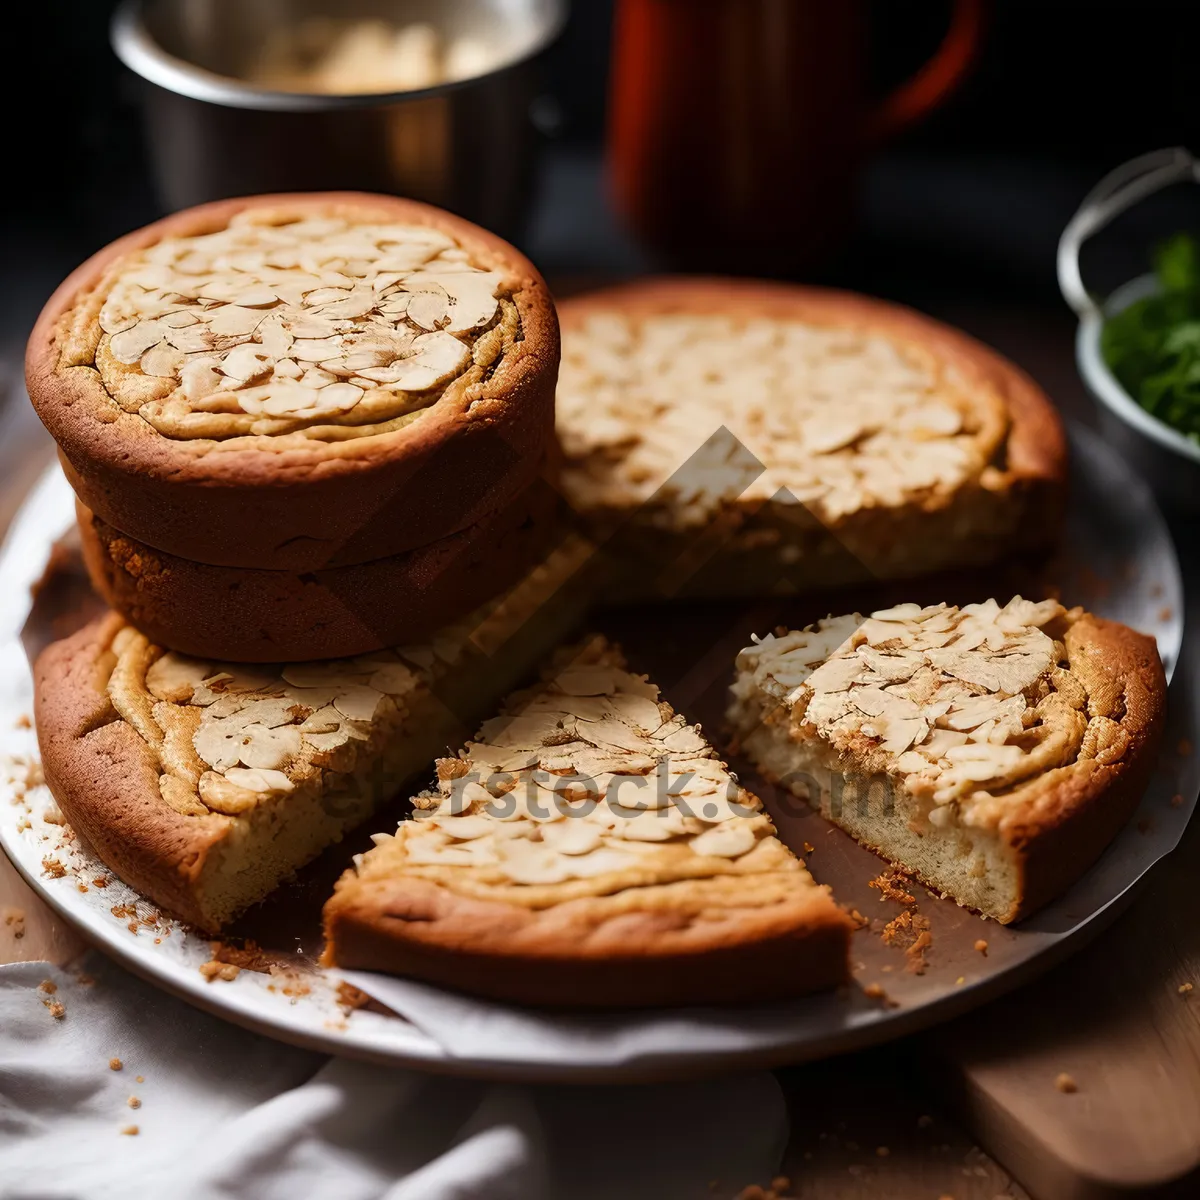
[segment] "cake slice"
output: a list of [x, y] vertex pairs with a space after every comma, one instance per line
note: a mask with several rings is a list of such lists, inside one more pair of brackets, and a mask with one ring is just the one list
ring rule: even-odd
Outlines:
[[764, 637], [739, 653], [729, 716], [743, 750], [763, 775], [807, 800], [855, 838], [935, 890], [1004, 924], [1021, 919], [1063, 891], [1089, 867], [1133, 812], [1153, 766], [1167, 690], [1154, 639], [1054, 600], [1033, 602], [1017, 597], [1001, 608], [995, 600], [959, 607], [906, 604], [870, 615], [833, 617], [807, 629]]
[[598, 638], [560, 654], [539, 688], [515, 694], [456, 757], [439, 760], [436, 787], [414, 798], [414, 816], [377, 842], [341, 879], [325, 908], [326, 964], [401, 974], [510, 1002], [573, 1007], [664, 1005], [776, 1000], [830, 987], [846, 978], [850, 921], [781, 842], [757, 798], [742, 789], [698, 729], [660, 700], [657, 686], [628, 671], [619, 650]]
[[45, 778], [67, 819], [119, 877], [170, 913], [213, 933], [368, 816], [466, 732], [559, 641], [581, 613], [569, 582], [588, 548], [571, 539], [506, 595], [422, 644], [339, 660], [279, 665], [248, 665], [193, 659], [160, 648], [114, 613], [103, 616], [41, 653], [35, 668], [35, 712]]

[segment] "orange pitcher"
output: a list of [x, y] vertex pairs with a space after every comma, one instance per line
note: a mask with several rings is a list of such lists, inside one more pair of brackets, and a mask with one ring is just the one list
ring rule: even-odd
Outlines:
[[915, 75], [880, 102], [867, 96], [866, 0], [619, 0], [615, 25], [609, 129], [609, 169], [617, 210], [644, 244], [674, 266], [781, 274], [820, 257], [846, 234], [852, 216], [857, 169], [873, 145], [924, 117], [947, 98], [967, 74], [980, 42], [985, 0], [953, 0], [949, 31], [935, 55]]

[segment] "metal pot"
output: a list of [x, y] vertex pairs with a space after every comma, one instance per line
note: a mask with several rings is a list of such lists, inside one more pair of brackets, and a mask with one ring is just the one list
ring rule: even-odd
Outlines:
[[1122, 165], [1106, 176], [1086, 198], [1065, 229], [1058, 247], [1058, 276], [1061, 293], [1080, 318], [1076, 344], [1077, 363], [1082, 378], [1097, 403], [1098, 420], [1105, 437], [1146, 480], [1168, 509], [1200, 511], [1200, 446], [1143, 408], [1126, 390], [1109, 369], [1101, 351], [1101, 331], [1106, 318], [1157, 290], [1155, 277], [1146, 275], [1123, 285], [1104, 301], [1095, 300], [1083, 284], [1078, 260], [1083, 243], [1127, 209], [1165, 187], [1184, 181], [1200, 182], [1200, 164], [1187, 150], [1177, 148], [1153, 152]]
[[[146, 82], [145, 112], [157, 185], [164, 205], [173, 210], [218, 198], [264, 192], [355, 189], [403, 195], [445, 207], [505, 236], [517, 233], [528, 205], [537, 133], [529, 116], [537, 90], [536, 57], [555, 39], [565, 19], [566, 0], [253, 0], [126, 0], [116, 13], [110, 32], [119, 59]], [[427, 22], [446, 37], [468, 35], [508, 51], [488, 74], [416, 91], [358, 95], [316, 95], [271, 90], [238, 79], [249, 57], [283, 24], [321, 16]]]

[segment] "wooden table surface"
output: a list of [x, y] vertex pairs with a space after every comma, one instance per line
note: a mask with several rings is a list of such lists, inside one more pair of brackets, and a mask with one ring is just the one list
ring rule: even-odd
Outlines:
[[[1092, 945], [1039, 982], [934, 1032], [857, 1055], [779, 1072], [792, 1110], [793, 1132], [784, 1167], [797, 1197], [848, 1200], [997, 1200], [1001, 1197], [1065, 1200], [1200, 1194], [1200, 895], [1192, 880], [1200, 861], [1200, 827], [1194, 823], [1181, 848], [1157, 870], [1130, 911]], [[35, 896], [0, 855], [0, 963], [43, 958], [64, 964], [82, 950], [78, 940]], [[25, 490], [52, 456], [52, 448], [19, 393], [11, 404], [0, 406], [0, 532], [5, 527]], [[1060, 346], [1041, 358], [1028, 341], [1008, 348], [1003, 324], [982, 331], [1055, 389], [1046, 373], [1061, 372], [1063, 387], [1077, 386]], [[710, 1194], [732, 1196], [749, 1180], [723, 1180]], [[1054, 1086], [1060, 1072], [1072, 1076], [1079, 1090], [1066, 1094]], [[14, 911], [23, 914], [23, 936], [18, 939], [4, 917]]]

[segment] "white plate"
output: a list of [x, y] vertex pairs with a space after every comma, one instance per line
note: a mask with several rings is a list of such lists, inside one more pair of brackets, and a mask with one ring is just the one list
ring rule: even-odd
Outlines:
[[[29, 610], [28, 587], [40, 574], [54, 539], [73, 520], [73, 496], [56, 468], [36, 486], [16, 520], [0, 558], [0, 755], [16, 759], [15, 779], [0, 780], [0, 843], [36, 892], [84, 937], [139, 975], [205, 1010], [279, 1039], [336, 1054], [471, 1076], [584, 1081], [669, 1078], [741, 1066], [794, 1062], [832, 1054], [906, 1034], [979, 1004], [1053, 964], [1102, 928], [1122, 907], [1145, 872], [1176, 845], [1191, 814], [1200, 780], [1197, 758], [1164, 753], [1163, 764], [1134, 819], [1091, 871], [1067, 895], [1015, 929], [978, 925], [990, 944], [987, 959], [972, 951], [966, 923], [979, 921], [946, 903], [939, 920], [961, 936], [944, 939], [935, 969], [922, 976], [887, 975], [894, 1008], [868, 1000], [858, 988], [778, 1006], [563, 1016], [504, 1008], [421, 985], [387, 980], [374, 989], [408, 1019], [361, 1010], [344, 1013], [337, 1003], [337, 976], [316, 970], [296, 989], [293, 978], [244, 971], [232, 982], [207, 983], [198, 968], [212, 957], [208, 941], [163, 917], [117, 880], [58, 824], [48, 789], [19, 782], [36, 753], [35, 734], [17, 724], [31, 709], [31, 676], [18, 636]], [[1156, 635], [1169, 672], [1173, 672], [1168, 747], [1185, 737], [1200, 744], [1200, 661], [1183, 642], [1183, 598], [1178, 566], [1168, 533], [1145, 487], [1092, 435], [1076, 433], [1070, 541], [1079, 559], [1067, 598]], [[870, 935], [856, 944], [855, 956], [877, 966], [885, 952]], [[858, 896], [838, 892], [842, 901], [864, 907]], [[1194, 661], [1176, 672], [1181, 653]], [[810, 865], [821, 879], [820, 853]]]

